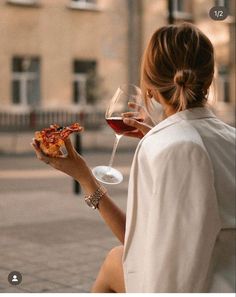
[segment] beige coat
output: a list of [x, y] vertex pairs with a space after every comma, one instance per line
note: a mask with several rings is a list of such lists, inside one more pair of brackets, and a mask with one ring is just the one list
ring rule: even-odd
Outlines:
[[132, 166], [129, 185], [127, 208], [127, 217], [123, 262], [126, 290], [129, 292], [235, 292], [235, 286], [235, 152], [235, 129], [227, 125], [218, 119], [206, 108], [193, 108], [170, 116], [156, 126], [140, 141], [135, 154]]

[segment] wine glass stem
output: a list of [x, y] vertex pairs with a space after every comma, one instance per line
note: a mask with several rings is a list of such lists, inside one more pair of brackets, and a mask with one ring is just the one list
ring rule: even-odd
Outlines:
[[115, 134], [116, 137], [114, 142], [113, 149], [109, 164], [108, 166], [111, 168], [113, 163], [114, 158], [117, 148], [119, 142], [122, 136], [123, 135]]

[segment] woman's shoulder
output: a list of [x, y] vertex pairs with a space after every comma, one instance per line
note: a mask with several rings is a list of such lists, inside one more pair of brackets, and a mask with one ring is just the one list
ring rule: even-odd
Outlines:
[[200, 133], [187, 121], [183, 120], [171, 125], [167, 126], [159, 130], [154, 128], [153, 132], [148, 135], [143, 140], [141, 144], [141, 150], [144, 150], [150, 154], [152, 153], [157, 154], [169, 148], [174, 148], [180, 146], [184, 144], [186, 145], [188, 144], [192, 146], [196, 145], [201, 147], [205, 149], [204, 145], [202, 141]]
[[135, 159], [138, 163], [141, 171], [162, 172], [159, 170], [168, 170], [169, 167], [173, 173], [176, 169], [179, 172], [186, 169], [190, 170], [194, 166], [198, 166], [202, 169], [206, 170], [207, 167], [212, 173], [212, 164], [207, 150], [197, 130], [188, 123], [183, 121], [174, 125], [166, 127], [165, 129], [160, 130], [148, 135], [143, 141], [140, 146]]

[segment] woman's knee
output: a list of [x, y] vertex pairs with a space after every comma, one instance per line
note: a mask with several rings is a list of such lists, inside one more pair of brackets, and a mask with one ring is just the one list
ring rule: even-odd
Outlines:
[[107, 255], [102, 265], [95, 283], [94, 284], [92, 290], [92, 292], [111, 292], [124, 293], [125, 291], [124, 279], [122, 262], [123, 250], [123, 246], [117, 246], [110, 250]]
[[108, 281], [110, 289], [114, 292], [125, 292], [124, 278], [123, 271], [122, 259], [123, 253], [123, 246], [117, 246], [110, 250], [104, 262], [104, 271], [106, 276], [106, 280]]
[[117, 265], [121, 265], [122, 263], [123, 248], [122, 244], [121, 246], [117, 246], [111, 249], [108, 253], [105, 260], [104, 264], [110, 266]]
[[120, 257], [122, 255], [123, 251], [123, 245], [119, 245], [121, 246], [117, 246], [111, 249], [108, 253], [107, 257]]

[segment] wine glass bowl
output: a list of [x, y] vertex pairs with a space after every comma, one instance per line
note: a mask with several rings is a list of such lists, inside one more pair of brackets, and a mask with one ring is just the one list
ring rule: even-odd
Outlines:
[[124, 115], [134, 118], [139, 121], [143, 121], [145, 119], [142, 115], [142, 107], [143, 103], [141, 90], [137, 86], [130, 84], [122, 84], [117, 90], [111, 100], [108, 106], [105, 114], [105, 118], [107, 123], [114, 131], [116, 136], [111, 157], [110, 161], [108, 166], [98, 166], [92, 169], [92, 171], [97, 180], [103, 183], [108, 184], [117, 184], [123, 181], [123, 175], [116, 169], [112, 167], [113, 162], [117, 147], [119, 142], [121, 138], [124, 134], [126, 132], [135, 130], [135, 128], [128, 125], [123, 122]]

